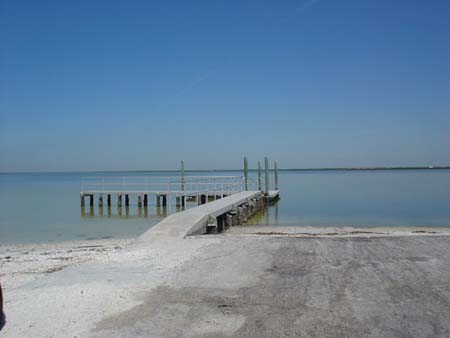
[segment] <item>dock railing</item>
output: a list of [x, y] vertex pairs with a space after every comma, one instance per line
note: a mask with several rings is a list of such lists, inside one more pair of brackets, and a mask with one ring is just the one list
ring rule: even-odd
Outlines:
[[[115, 194], [119, 193], [138, 194], [174, 195], [179, 196], [192, 196], [198, 194], [208, 194], [229, 195], [246, 190], [244, 176], [201, 176], [167, 177], [145, 176], [112, 177], [110, 176], [102, 177], [92, 176], [90, 177], [82, 177], [81, 186], [81, 193], [86, 195], [91, 194]], [[257, 190], [257, 185], [251, 178], [246, 184], [252, 189]]]

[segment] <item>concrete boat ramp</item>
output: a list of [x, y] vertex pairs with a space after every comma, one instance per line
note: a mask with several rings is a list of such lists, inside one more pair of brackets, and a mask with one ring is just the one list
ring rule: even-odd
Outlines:
[[409, 230], [394, 237], [387, 233], [377, 237], [357, 228], [343, 236], [326, 234], [327, 230], [321, 236], [301, 235], [302, 229], [293, 233], [273, 230], [238, 232], [251, 227], [235, 227], [229, 232], [207, 235], [194, 235], [206, 232], [211, 216], [217, 218], [256, 198], [258, 193], [243, 192], [169, 217], [143, 235], [127, 248], [112, 255], [105, 261], [73, 266], [42, 277], [10, 291], [6, 296], [8, 323], [0, 337], [122, 337], [392, 337], [450, 337], [450, 233], [448, 229]]

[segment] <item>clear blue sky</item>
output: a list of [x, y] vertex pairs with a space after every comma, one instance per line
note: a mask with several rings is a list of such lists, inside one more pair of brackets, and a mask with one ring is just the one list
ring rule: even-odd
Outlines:
[[242, 155], [248, 155], [252, 167], [265, 155], [279, 160], [281, 168], [316, 167], [450, 164], [450, 2], [446, 0], [346, 0], [259, 1], [47, 1], [0, 0], [0, 171], [177, 169], [180, 159], [185, 159], [187, 168], [241, 168]]

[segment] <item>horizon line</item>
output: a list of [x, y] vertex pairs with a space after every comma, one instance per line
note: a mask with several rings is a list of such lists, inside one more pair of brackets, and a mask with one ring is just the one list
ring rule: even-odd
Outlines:
[[[443, 166], [385, 166], [363, 167], [321, 167], [313, 168], [315, 167], [307, 168], [278, 168], [278, 171], [328, 171], [339, 170], [343, 171], [345, 170], [349, 171], [353, 170], [355, 171], [359, 170], [363, 171], [378, 170], [435, 170], [450, 169], [450, 165]], [[180, 169], [140, 169], [138, 170], [76, 170], [54, 171], [0, 171], [0, 174], [53, 174], [76, 173], [112, 173], [125, 172], [129, 173], [148, 172], [180, 172]], [[185, 169], [185, 172], [206, 172], [229, 171], [244, 171], [244, 169]], [[258, 171], [258, 168], [252, 169], [248, 168], [249, 171]], [[269, 171], [274, 171], [274, 169], [270, 167]], [[260, 171], [264, 171], [263, 167]]]

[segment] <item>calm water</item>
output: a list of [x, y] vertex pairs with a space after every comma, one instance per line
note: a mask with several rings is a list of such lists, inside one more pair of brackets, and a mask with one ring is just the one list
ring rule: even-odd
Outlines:
[[[251, 222], [257, 224], [332, 226], [450, 226], [450, 170], [436, 170], [400, 171], [309, 171], [283, 172], [279, 174], [281, 194], [281, 201]], [[66, 173], [62, 174], [0, 174], [0, 244], [24, 242], [56, 241], [72, 239], [84, 239], [137, 236], [169, 214], [178, 210], [172, 205], [166, 209], [156, 207], [154, 197], [150, 199], [149, 208], [139, 211], [133, 198], [128, 212], [124, 206], [120, 215], [114, 198], [111, 211], [105, 206], [101, 215], [98, 206], [91, 211], [88, 205], [84, 211], [80, 206], [80, 188], [81, 176], [90, 176], [83, 173]], [[94, 176], [178, 176], [178, 173], [124, 173], [111, 174], [103, 173]], [[241, 175], [241, 172], [220, 172], [206, 173], [202, 172], [198, 175]]]

